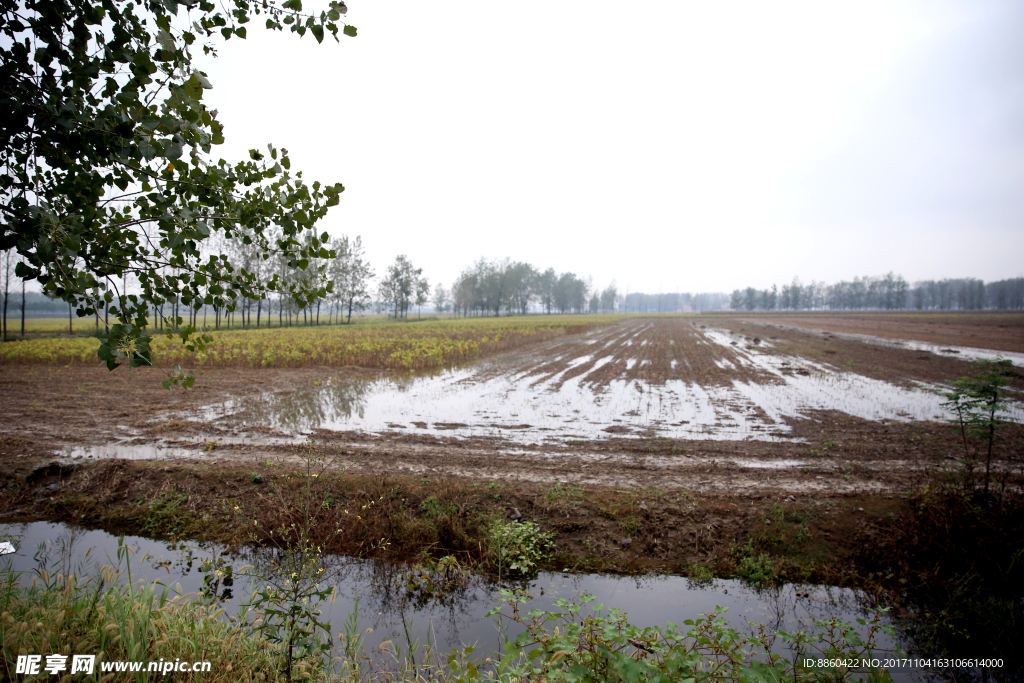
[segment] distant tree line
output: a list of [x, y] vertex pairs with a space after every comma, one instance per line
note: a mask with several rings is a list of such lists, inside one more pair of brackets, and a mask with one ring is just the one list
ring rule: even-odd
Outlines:
[[730, 300], [728, 295], [724, 293], [672, 293], [660, 294], [630, 293], [624, 297], [621, 310], [628, 313], [654, 313], [697, 312], [723, 309]]
[[967, 278], [920, 281], [910, 285], [902, 276], [891, 273], [881, 276], [856, 278], [829, 285], [817, 281], [803, 285], [797, 277], [789, 284], [762, 290], [750, 287], [733, 291], [730, 297], [730, 308], [737, 310], [978, 310], [984, 309], [1024, 310], [1024, 278], [1016, 278], [987, 283], [975, 278]]
[[[591, 278], [515, 261], [480, 259], [461, 273], [449, 289], [439, 283], [431, 290], [428, 280], [406, 255], [398, 256], [373, 289], [374, 269], [367, 263], [361, 238], [338, 237], [300, 268], [293, 267], [282, 249], [279, 256], [267, 257], [243, 231], [236, 231], [233, 239], [212, 244], [209, 258], [222, 260], [228, 267], [253, 274], [259, 283], [277, 282], [281, 291], [276, 295], [266, 294], [271, 288], [263, 286], [264, 298], [248, 298], [197, 276], [191, 280], [191, 289], [174, 299], [152, 305], [155, 330], [180, 317], [188, 325], [218, 328], [223, 325], [255, 327], [350, 322], [353, 314], [369, 309], [401, 319], [407, 318], [411, 309], [431, 304], [436, 312], [467, 316], [524, 315], [530, 313], [664, 313], [720, 310], [728, 307], [734, 310], [1024, 310], [1024, 277], [987, 283], [975, 278], [920, 281], [912, 285], [895, 273], [832, 283], [794, 281], [762, 290], [750, 287], [725, 293], [622, 293], [614, 280], [604, 288], [595, 287]], [[24, 317], [67, 315], [69, 332], [74, 332], [71, 306], [29, 291], [14, 273], [19, 256], [12, 250], [0, 253], [0, 286], [3, 339], [9, 338], [8, 320], [16, 314], [21, 318], [20, 333], [24, 336]], [[104, 311], [96, 316], [95, 325], [98, 332]], [[126, 293], [131, 283], [124, 281], [121, 288]], [[300, 291], [320, 294], [297, 296]]]
[[[195, 291], [190, 301], [170, 301], [155, 307], [154, 316], [159, 321], [169, 314], [172, 319], [182, 316], [187, 324], [219, 327], [223, 324], [251, 327], [272, 326], [276, 320], [276, 326], [319, 325], [322, 318], [328, 323], [344, 320], [350, 322], [352, 313], [365, 310], [372, 301], [371, 283], [374, 273], [365, 256], [361, 238], [342, 236], [329, 241], [329, 257], [311, 257], [303, 270], [295, 268], [284, 253], [268, 259], [261, 258], [260, 251], [244, 232], [238, 232], [236, 238], [213, 245], [218, 252], [211, 257], [225, 259], [233, 266], [253, 274], [261, 283], [277, 279], [283, 290], [278, 296], [225, 298], [225, 294], [202, 282], [192, 283]], [[297, 297], [294, 291], [324, 289], [326, 296]], [[217, 296], [225, 302], [218, 306]]]
[[677, 293], [651, 295], [643, 293], [622, 293], [614, 280], [604, 288], [595, 287], [590, 277], [581, 277], [571, 272], [558, 273], [552, 268], [542, 270], [530, 264], [509, 259], [489, 260], [481, 258], [461, 273], [449, 289], [440, 284], [435, 286], [431, 301], [436, 312], [451, 312], [458, 316], [524, 315], [533, 312], [551, 314], [637, 312], [673, 312], [723, 309], [730, 299], [723, 293], [689, 294]]
[[[433, 298], [434, 309], [440, 312], [452, 312], [459, 316], [475, 316], [508, 314], [525, 315], [536, 305], [545, 313], [581, 313], [593, 309], [602, 310], [601, 294], [593, 291], [592, 283], [570, 272], [559, 274], [550, 268], [542, 272], [530, 264], [507, 259], [491, 261], [480, 259], [460, 274], [449, 290], [440, 285], [435, 288]], [[617, 294], [613, 283], [604, 294], [604, 306], [609, 310], [613, 310]]]

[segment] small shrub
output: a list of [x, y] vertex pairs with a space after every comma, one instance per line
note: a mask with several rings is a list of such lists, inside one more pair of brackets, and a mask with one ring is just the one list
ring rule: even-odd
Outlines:
[[977, 440], [985, 451], [985, 477], [984, 490], [988, 494], [991, 476], [991, 464], [997, 430], [1013, 421], [1002, 415], [1010, 412], [1004, 387], [1008, 383], [1013, 362], [1000, 357], [994, 360], [982, 359], [971, 366], [977, 372], [977, 376], [964, 376], [952, 382], [953, 389], [944, 395], [947, 400], [942, 404], [955, 415], [954, 423], [959, 427], [965, 455], [965, 464], [970, 481], [973, 487], [973, 472], [978, 463], [980, 456], [977, 448], [972, 449], [969, 445], [969, 439]]
[[741, 559], [737, 571], [737, 575], [746, 582], [757, 588], [761, 588], [778, 583], [779, 579], [774, 563], [768, 554], [761, 553], [756, 557], [745, 557]]
[[492, 560], [498, 567], [499, 573], [508, 572], [515, 574], [528, 574], [535, 570], [539, 563], [549, 559], [554, 548], [554, 542], [552, 534], [541, 531], [537, 524], [532, 522], [510, 522], [496, 521], [488, 529], [486, 538], [488, 551]]
[[758, 553], [751, 539], [745, 545], [732, 547], [730, 553], [737, 562], [736, 571], [736, 576], [756, 588], [761, 588], [777, 584], [780, 578], [775, 563], [770, 556], [764, 553]]

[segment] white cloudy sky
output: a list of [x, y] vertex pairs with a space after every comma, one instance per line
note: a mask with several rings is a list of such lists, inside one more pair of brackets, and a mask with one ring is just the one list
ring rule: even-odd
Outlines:
[[360, 35], [337, 44], [250, 28], [248, 40], [222, 44], [219, 59], [201, 62], [215, 88], [206, 95], [225, 123], [228, 140], [219, 153], [230, 160], [268, 142], [287, 148], [307, 179], [344, 183], [346, 192], [323, 226], [333, 234], [361, 235], [378, 270], [403, 252], [433, 281], [448, 283], [477, 257], [511, 258], [592, 277], [599, 287], [613, 279], [630, 291], [710, 291], [810, 279], [829, 281], [895, 270], [911, 280], [971, 276], [991, 280], [1024, 275], [1024, 40], [1024, 5], [1016, 0], [804, 2], [623, 2], [559, 0], [528, 6], [484, 0], [350, 0], [348, 17]]

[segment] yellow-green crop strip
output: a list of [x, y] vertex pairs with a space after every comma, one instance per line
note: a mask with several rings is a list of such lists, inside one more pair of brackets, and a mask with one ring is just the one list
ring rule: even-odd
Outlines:
[[[589, 315], [459, 319], [412, 323], [388, 323], [216, 331], [212, 333], [215, 340], [202, 351], [190, 354], [177, 337], [155, 336], [152, 345], [154, 363], [161, 366], [258, 368], [262, 367], [351, 366], [406, 370], [441, 367], [552, 336], [614, 321], [618, 316]], [[101, 363], [96, 354], [99, 343], [94, 337], [51, 337], [10, 342], [0, 345], [0, 364], [29, 364], [90, 365]]]

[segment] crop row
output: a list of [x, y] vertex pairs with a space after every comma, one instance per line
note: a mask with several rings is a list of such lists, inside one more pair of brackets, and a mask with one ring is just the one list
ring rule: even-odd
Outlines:
[[[216, 332], [212, 343], [196, 353], [188, 352], [177, 337], [158, 336], [152, 340], [153, 362], [161, 366], [181, 365], [188, 367], [244, 367], [357, 366], [388, 369], [410, 370], [439, 367], [605, 322], [607, 318], [600, 316], [559, 316], [533, 319], [486, 319], [450, 320], [431, 322], [236, 330]], [[0, 345], [0, 364], [34, 364], [87, 365], [100, 363], [96, 353], [99, 342], [95, 337], [34, 338]]]

